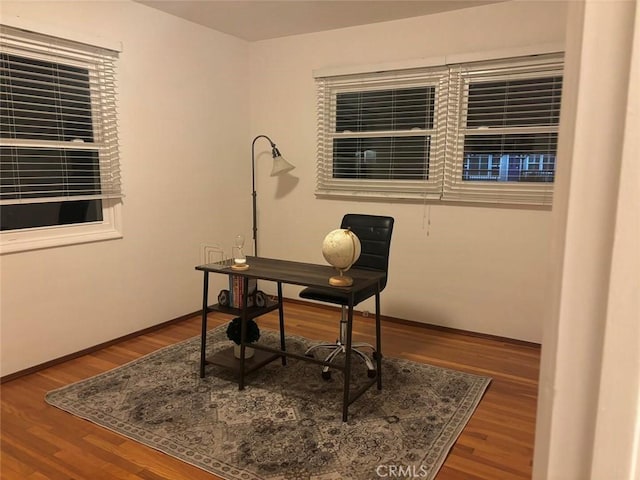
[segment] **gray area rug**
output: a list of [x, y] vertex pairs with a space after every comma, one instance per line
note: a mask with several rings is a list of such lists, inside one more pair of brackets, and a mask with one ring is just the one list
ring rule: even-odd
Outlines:
[[[46, 394], [48, 403], [226, 479], [295, 480], [318, 480], [394, 478], [434, 478], [450, 449], [473, 413], [489, 383], [489, 378], [398, 359], [383, 358], [383, 391], [377, 391], [374, 386], [349, 407], [349, 422], [341, 422], [342, 374], [334, 370], [330, 381], [321, 379], [321, 366], [289, 358], [286, 368], [277, 360], [248, 376], [246, 389], [239, 392], [235, 376], [224, 368], [208, 365], [205, 379], [199, 379], [199, 336], [165, 348], [112, 370]], [[230, 344], [225, 335], [225, 325], [208, 332], [208, 354], [228, 348]], [[313, 342], [300, 337], [288, 337], [287, 350], [302, 352]], [[354, 383], [367, 378], [365, 368], [358, 359], [354, 359]], [[278, 346], [276, 332], [263, 331], [261, 342]]]

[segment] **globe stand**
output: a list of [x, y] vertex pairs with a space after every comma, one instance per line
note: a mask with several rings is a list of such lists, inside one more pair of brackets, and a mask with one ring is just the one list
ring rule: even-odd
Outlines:
[[338, 286], [345, 287], [353, 285], [353, 278], [348, 276], [344, 276], [343, 270], [338, 269], [340, 276], [333, 276], [329, 278], [329, 284], [333, 286]]

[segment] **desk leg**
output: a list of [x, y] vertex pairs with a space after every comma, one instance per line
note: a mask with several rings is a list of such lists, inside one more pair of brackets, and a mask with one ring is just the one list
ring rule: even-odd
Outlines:
[[200, 364], [200, 378], [204, 378], [205, 374], [206, 354], [207, 321], [208, 305], [208, 288], [209, 272], [204, 270], [203, 291], [202, 318], [201, 323], [201, 341]]
[[[285, 337], [284, 324], [283, 296], [282, 295], [282, 283], [278, 281], [277, 286], [278, 293], [279, 313], [280, 335], [280, 343], [282, 351], [286, 351]], [[282, 355], [281, 359], [282, 361], [282, 365], [285, 366], [287, 365], [286, 355]]]
[[343, 422], [346, 422], [348, 417], [348, 411], [350, 392], [351, 362], [352, 333], [353, 317], [354, 296], [352, 292], [349, 297], [348, 307], [347, 332], [345, 358], [343, 404], [343, 413], [342, 418]]
[[244, 389], [245, 364], [246, 339], [247, 327], [247, 303], [248, 281], [248, 277], [242, 277], [243, 285], [243, 292], [245, 292], [242, 296], [241, 313], [241, 333], [240, 364], [239, 391]]
[[375, 298], [376, 318], [375, 316], [376, 328], [376, 358], [377, 380], [377, 389], [380, 390], [382, 389], [382, 381], [381, 377], [382, 365], [381, 338], [380, 306], [380, 296], [379, 283], [378, 288], [376, 292]]

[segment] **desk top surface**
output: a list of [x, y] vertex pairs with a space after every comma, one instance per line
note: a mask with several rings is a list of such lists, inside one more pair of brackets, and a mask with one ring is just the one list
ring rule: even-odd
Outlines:
[[250, 267], [246, 270], [235, 270], [231, 268], [233, 260], [197, 266], [196, 270], [218, 273], [231, 274], [245, 277], [279, 282], [298, 285], [340, 290], [346, 292], [357, 291], [369, 287], [383, 278], [385, 273], [381, 272], [358, 269], [351, 269], [345, 274], [354, 279], [353, 285], [349, 287], [336, 287], [329, 285], [329, 277], [337, 275], [337, 270], [328, 265], [322, 265], [259, 257], [247, 256], [247, 263]]

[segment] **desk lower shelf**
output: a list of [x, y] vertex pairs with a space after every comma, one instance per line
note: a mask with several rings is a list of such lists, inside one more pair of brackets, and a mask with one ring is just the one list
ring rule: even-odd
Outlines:
[[[247, 318], [252, 319], [278, 309], [279, 305], [278, 301], [268, 299], [267, 304], [263, 307], [251, 307], [247, 308]], [[207, 306], [207, 312], [218, 312], [226, 314], [233, 315], [238, 317], [242, 315], [242, 309], [217, 304]]]
[[[206, 363], [216, 365], [231, 370], [236, 373], [240, 373], [240, 360], [234, 356], [234, 347], [230, 347], [216, 353], [212, 356], [206, 359]], [[252, 372], [281, 357], [280, 355], [255, 349], [254, 356], [245, 360], [245, 374]]]

